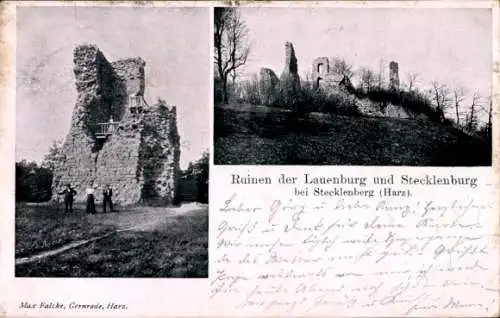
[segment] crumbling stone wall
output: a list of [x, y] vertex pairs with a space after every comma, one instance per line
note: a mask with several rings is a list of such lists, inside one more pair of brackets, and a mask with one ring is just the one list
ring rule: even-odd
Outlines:
[[295, 51], [292, 42], [285, 42], [285, 66], [283, 71], [280, 77], [280, 95], [282, 102], [286, 105], [290, 105], [300, 92], [301, 87], [300, 82], [300, 78], [298, 74], [298, 66], [297, 59], [295, 55]]
[[329, 72], [329, 59], [326, 57], [319, 57], [315, 59], [314, 58], [312, 65], [312, 71], [311, 75], [313, 82], [313, 88], [323, 87], [325, 84], [326, 77], [328, 76]]
[[400, 83], [399, 78], [399, 67], [397, 62], [393, 61], [391, 61], [389, 65], [389, 88], [392, 90], [399, 90]]
[[177, 128], [176, 120], [176, 107], [160, 104], [156, 104], [145, 116], [143, 132], [141, 136], [141, 141], [139, 153], [140, 159], [140, 170], [143, 175], [144, 183], [142, 193], [145, 203], [157, 205], [165, 205], [173, 203], [176, 198], [179, 186], [180, 171], [179, 167], [180, 153], [180, 139]]
[[97, 47], [90, 45], [86, 45], [75, 48], [74, 52], [74, 71], [76, 83], [77, 97], [76, 107], [74, 109], [72, 117], [72, 122], [70, 130], [74, 134], [81, 133], [93, 139], [96, 128], [96, 123], [107, 120], [110, 114], [112, 94], [110, 87], [113, 80], [113, 71], [111, 66]]
[[260, 101], [262, 105], [271, 106], [275, 104], [278, 100], [279, 96], [279, 80], [273, 70], [266, 68], [261, 68], [259, 75], [259, 83], [258, 81]]
[[122, 86], [120, 87], [113, 87], [112, 91], [113, 97], [112, 109], [113, 109], [114, 118], [121, 118], [126, 107], [122, 106], [129, 102], [129, 96], [144, 96], [145, 90], [145, 71], [144, 73], [145, 62], [142, 58], [136, 57], [112, 62], [111, 65], [114, 71], [115, 80], [114, 82], [116, 86]]
[[330, 65], [328, 57], [319, 57], [314, 59], [312, 65], [312, 70], [311, 75], [313, 83], [313, 89], [321, 88], [325, 89], [332, 90], [340, 88], [349, 90], [353, 88], [353, 86], [350, 80], [347, 76], [340, 74], [335, 73], [330, 70]]
[[[151, 184], [161, 185], [153, 187], [155, 200], [165, 204], [171, 203], [176, 195], [180, 152], [176, 121], [176, 107], [145, 107], [144, 112], [131, 112], [129, 108], [129, 96], [143, 96], [145, 88], [144, 61], [140, 58], [132, 58], [109, 63], [99, 49], [92, 45], [81, 45], [74, 50], [74, 69], [77, 93], [77, 98], [72, 117], [70, 130], [63, 146], [63, 160], [54, 172], [53, 189], [60, 190], [70, 182], [77, 192], [76, 201], [82, 203], [85, 199], [85, 190], [91, 181], [98, 185], [97, 199], [101, 200], [101, 188], [109, 183], [114, 190], [115, 202], [121, 204], [147, 203], [153, 193], [149, 189]], [[116, 130], [105, 138], [98, 138], [98, 124], [108, 122], [111, 118], [119, 124]], [[53, 191], [55, 197], [57, 191]]]

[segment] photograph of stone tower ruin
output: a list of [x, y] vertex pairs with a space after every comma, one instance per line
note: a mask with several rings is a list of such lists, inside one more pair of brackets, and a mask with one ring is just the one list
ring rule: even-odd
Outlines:
[[82, 4], [77, 6], [19, 6], [16, 11], [17, 31], [16, 66], [15, 277], [121, 277], [208, 278], [209, 149], [210, 81], [210, 32], [207, 27], [211, 8], [155, 6], [95, 6]]
[[[486, 11], [396, 9], [360, 10], [334, 8], [215, 8], [214, 24], [214, 164], [219, 165], [390, 165], [419, 166], [490, 166], [492, 152], [491, 45], [489, 25], [491, 17]], [[445, 32], [435, 25], [438, 21], [468, 26]], [[484, 23], [474, 24], [477, 17], [484, 18]], [[466, 41], [477, 43], [472, 49]], [[474, 37], [478, 32], [483, 34], [480, 39]], [[423, 27], [421, 21], [431, 21]]]
[[[85, 190], [91, 183], [101, 185], [112, 184], [116, 193], [115, 202], [124, 205], [141, 203], [169, 205], [173, 203], [177, 194], [179, 180], [180, 138], [178, 133], [176, 107], [163, 104], [148, 105], [144, 98], [145, 83], [144, 62], [140, 57], [109, 62], [96, 45], [81, 45], [74, 49], [74, 71], [78, 96], [72, 117], [70, 130], [63, 145], [61, 156], [62, 163], [58, 165], [53, 178], [53, 188], [58, 189], [70, 183], [77, 192], [75, 201], [85, 202]], [[54, 191], [54, 198], [59, 195]]]

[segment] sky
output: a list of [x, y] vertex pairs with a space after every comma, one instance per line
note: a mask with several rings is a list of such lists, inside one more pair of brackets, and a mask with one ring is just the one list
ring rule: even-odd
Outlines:
[[73, 7], [17, 7], [16, 96], [16, 160], [26, 159], [40, 162], [54, 140], [64, 139], [69, 130], [71, 117], [76, 100], [76, 91], [73, 70], [73, 50], [78, 44], [95, 43], [110, 62], [124, 58], [141, 56], [146, 62], [145, 70], [146, 80], [145, 99], [151, 105], [160, 97], [171, 105], [177, 105], [178, 128], [181, 138], [181, 168], [186, 168], [189, 162], [199, 159], [203, 151], [210, 149], [209, 127], [210, 103], [210, 47], [209, 8]]
[[378, 71], [381, 59], [387, 63], [392, 60], [399, 62], [400, 81], [404, 81], [408, 73], [419, 73], [418, 87], [423, 88], [434, 80], [452, 87], [463, 86], [471, 92], [478, 90], [483, 96], [490, 96], [492, 75], [491, 12], [487, 9], [433, 9], [429, 8], [409, 9], [368, 9], [326, 8], [240, 8], [241, 15], [248, 28], [251, 45], [251, 52], [243, 73], [248, 76], [259, 71], [261, 67], [270, 67], [279, 77], [284, 67], [284, 43], [289, 40], [293, 43], [298, 61], [299, 73], [302, 78], [310, 71], [313, 59], [322, 56], [330, 57], [334, 56], [343, 57], [357, 69], [364, 66]]

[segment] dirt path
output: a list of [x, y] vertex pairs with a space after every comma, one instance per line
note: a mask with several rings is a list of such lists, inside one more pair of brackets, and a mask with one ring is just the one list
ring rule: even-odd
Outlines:
[[88, 217], [92, 217], [96, 223], [115, 225], [118, 229], [110, 233], [84, 240], [76, 241], [55, 249], [42, 252], [28, 257], [18, 258], [15, 261], [15, 265], [30, 263], [51, 256], [59, 254], [68, 250], [76, 248], [92, 242], [97, 241], [124, 231], [152, 231], [158, 227], [172, 221], [173, 218], [177, 216], [195, 212], [200, 209], [204, 209], [204, 205], [199, 205], [195, 203], [189, 203], [177, 208], [162, 208], [138, 207], [127, 211], [123, 211], [116, 213], [89, 215]]

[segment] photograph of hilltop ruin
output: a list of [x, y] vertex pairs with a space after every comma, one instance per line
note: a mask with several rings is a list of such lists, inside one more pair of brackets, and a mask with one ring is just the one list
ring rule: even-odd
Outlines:
[[336, 8], [214, 8], [214, 165], [354, 165], [415, 166], [490, 166], [492, 153], [491, 42], [491, 11], [478, 9], [358, 9]]
[[208, 124], [209, 104], [205, 101], [209, 91], [209, 32], [205, 31], [209, 16], [209, 8], [84, 7], [18, 7], [17, 24], [16, 187], [16, 240], [15, 253], [16, 277], [156, 277], [201, 278], [208, 276]]

